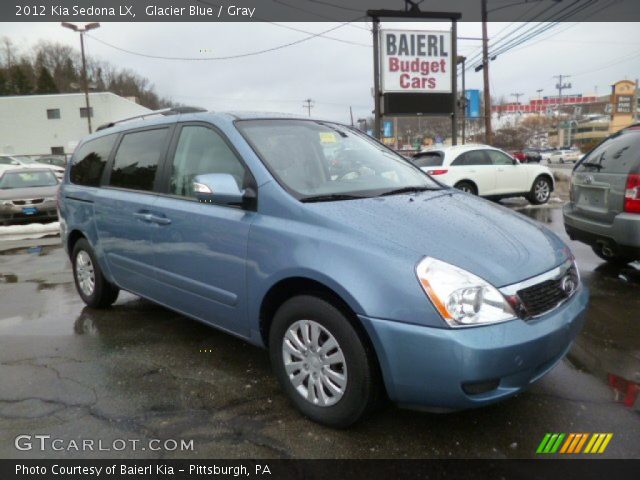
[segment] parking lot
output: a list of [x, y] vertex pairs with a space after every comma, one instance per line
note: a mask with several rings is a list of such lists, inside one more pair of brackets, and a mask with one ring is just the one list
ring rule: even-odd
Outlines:
[[[0, 432], [0, 458], [30, 457], [225, 458], [532, 458], [545, 432], [612, 432], [614, 436], [603, 457], [632, 459], [640, 454], [640, 401], [632, 395], [640, 381], [640, 265], [616, 268], [604, 264], [584, 245], [569, 241], [564, 232], [561, 210], [562, 199], [556, 197], [549, 205], [535, 208], [515, 199], [503, 203], [549, 227], [570, 244], [580, 266], [582, 278], [592, 292], [587, 323], [566, 359], [525, 393], [507, 401], [482, 409], [446, 414], [422, 413], [387, 406], [348, 430], [332, 430], [305, 420], [292, 408], [272, 377], [267, 353], [220, 332], [129, 294], [122, 294], [112, 310], [98, 311], [85, 307], [74, 289], [70, 264], [57, 237], [0, 240]], [[194, 439], [194, 451], [51, 452], [17, 451], [13, 440], [17, 435], [42, 433], [67, 440], [93, 438], [108, 441], [118, 438]]]

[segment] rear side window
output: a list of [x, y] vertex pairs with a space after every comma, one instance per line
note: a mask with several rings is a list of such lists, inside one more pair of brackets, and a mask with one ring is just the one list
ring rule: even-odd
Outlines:
[[74, 160], [70, 169], [70, 180], [73, 184], [88, 186], [98, 186], [107, 161], [117, 136], [118, 135], [107, 135], [87, 142], [80, 146], [73, 156]]
[[419, 167], [431, 167], [442, 166], [444, 158], [443, 152], [429, 152], [421, 153], [416, 155], [413, 160], [415, 165]]
[[472, 166], [487, 165], [491, 165], [491, 160], [483, 150], [473, 150], [462, 154], [455, 159], [452, 163], [452, 166]]
[[110, 177], [109, 186], [145, 191], [153, 190], [154, 183], [159, 161], [164, 148], [168, 130], [167, 128], [163, 128], [130, 133], [124, 135], [116, 153]]
[[490, 158], [493, 165], [514, 165], [513, 159], [504, 153], [496, 150], [488, 150], [486, 153]]
[[628, 131], [614, 135], [606, 140], [589, 153], [580, 164], [576, 167], [576, 171], [583, 171], [609, 173], [621, 173], [625, 174], [640, 169], [640, 132], [632, 131]]

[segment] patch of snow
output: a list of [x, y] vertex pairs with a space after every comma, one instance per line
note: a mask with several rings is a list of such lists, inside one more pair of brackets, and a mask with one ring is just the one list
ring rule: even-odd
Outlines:
[[60, 223], [58, 222], [46, 223], [48, 224], [37, 223], [18, 225], [0, 226], [0, 241], [11, 241], [15, 240], [40, 238], [51, 235], [59, 235], [60, 227]]

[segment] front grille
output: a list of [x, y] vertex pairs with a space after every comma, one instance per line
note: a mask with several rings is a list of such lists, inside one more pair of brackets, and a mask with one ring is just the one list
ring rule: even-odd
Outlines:
[[37, 199], [25, 200], [13, 200], [12, 203], [16, 206], [34, 205], [43, 203], [44, 202], [44, 198], [35, 198]]
[[[526, 316], [531, 317], [537, 316], [545, 313], [553, 309], [558, 306], [573, 294], [578, 289], [579, 278], [576, 269], [572, 266], [565, 274], [558, 278], [550, 279], [517, 291], [517, 294], [526, 312]], [[566, 284], [565, 277], [570, 277], [573, 282], [574, 287], [568, 291], [563, 288]]]
[[533, 316], [539, 315], [553, 308], [566, 298], [567, 294], [563, 291], [560, 285], [561, 281], [559, 278], [558, 280], [549, 280], [541, 283], [518, 291], [518, 295], [524, 306], [528, 315]]

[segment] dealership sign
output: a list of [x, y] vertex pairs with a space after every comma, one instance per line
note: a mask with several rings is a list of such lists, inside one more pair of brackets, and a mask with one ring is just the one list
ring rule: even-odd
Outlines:
[[451, 31], [419, 31], [397, 30], [381, 30], [380, 48], [382, 88], [382, 92], [431, 93], [452, 93], [452, 64], [451, 51]]

